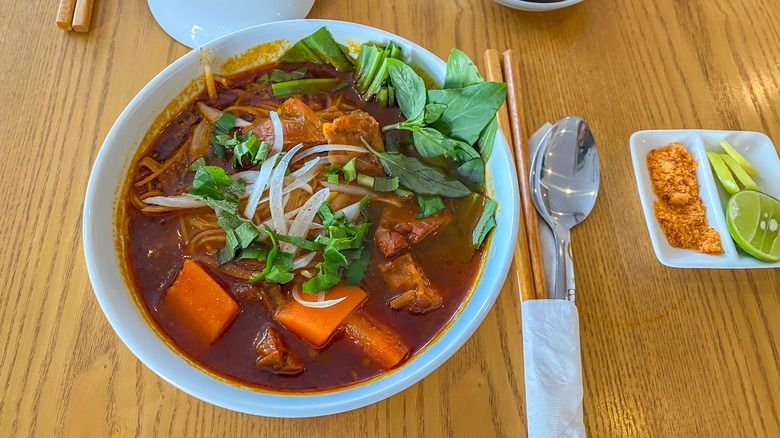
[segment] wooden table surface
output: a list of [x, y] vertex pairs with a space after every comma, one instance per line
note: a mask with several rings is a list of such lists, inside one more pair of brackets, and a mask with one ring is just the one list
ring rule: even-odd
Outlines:
[[[547, 13], [527, 13], [504, 8], [488, 0], [398, 0], [392, 1], [318, 0], [309, 16], [353, 21], [388, 30], [418, 43], [444, 58], [454, 45], [478, 60], [485, 48], [519, 50], [529, 130], [572, 113], [589, 120], [597, 140], [602, 164], [602, 191], [593, 215], [572, 233], [576, 258], [584, 375], [584, 416], [590, 436], [780, 436], [780, 272], [776, 270], [685, 270], [664, 268], [654, 257], [640, 207], [628, 149], [629, 136], [638, 129], [699, 128], [764, 131], [780, 145], [780, 13], [775, 0], [590, 0], [569, 9]], [[0, 436], [210, 435], [252, 436], [525, 436], [522, 354], [517, 289], [508, 281], [492, 311], [472, 339], [442, 367], [411, 388], [387, 400], [353, 412], [313, 419], [278, 419], [255, 417], [224, 410], [192, 398], [154, 375], [133, 356], [111, 329], [94, 298], [85, 267], [81, 231], [83, 198], [92, 164], [107, 132], [126, 104], [158, 72], [188, 51], [157, 27], [144, 1], [97, 1], [91, 33], [67, 33], [54, 27], [56, 3], [0, 0], [0, 55], [2, 157], [6, 160], [2, 189], [0, 299]]]

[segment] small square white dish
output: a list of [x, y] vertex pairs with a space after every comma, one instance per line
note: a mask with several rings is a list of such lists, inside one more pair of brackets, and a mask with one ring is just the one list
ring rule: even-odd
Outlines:
[[[730, 196], [723, 188], [713, 172], [706, 155], [707, 151], [725, 153], [718, 144], [725, 139], [761, 173], [753, 178], [760, 190], [780, 200], [780, 158], [771, 140], [764, 133], [742, 131], [692, 130], [647, 130], [634, 133], [630, 139], [630, 147], [636, 180], [643, 211], [655, 254], [663, 265], [676, 268], [705, 268], [728, 269], [780, 268], [780, 262], [771, 263], [758, 260], [739, 249], [730, 236], [726, 223], [725, 206]], [[706, 215], [709, 225], [720, 233], [724, 255], [709, 255], [671, 246], [656, 220], [653, 203], [658, 199], [653, 191], [647, 166], [647, 155], [652, 150], [675, 142], [681, 143], [694, 157], [698, 164], [696, 172], [700, 188], [700, 195], [706, 207]]]

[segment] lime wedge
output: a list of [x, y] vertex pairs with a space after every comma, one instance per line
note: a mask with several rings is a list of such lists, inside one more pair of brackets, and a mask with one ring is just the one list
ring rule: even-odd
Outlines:
[[726, 204], [726, 215], [729, 232], [738, 246], [747, 253], [762, 261], [775, 262], [780, 261], [780, 201], [761, 192], [750, 190], [743, 190], [733, 195]]
[[725, 154], [720, 154], [723, 161], [728, 167], [732, 172], [736, 179], [745, 189], [754, 190], [758, 191], [759, 189], [755, 182], [741, 166], [737, 162], [732, 156]]
[[746, 159], [733, 148], [728, 141], [724, 140], [720, 142], [721, 146], [727, 153], [730, 156], [745, 170], [747, 174], [753, 176], [760, 173], [750, 164], [750, 162]]
[[719, 180], [727, 192], [732, 195], [740, 191], [740, 190], [733, 176], [719, 154], [712, 152], [707, 152], [707, 156]]

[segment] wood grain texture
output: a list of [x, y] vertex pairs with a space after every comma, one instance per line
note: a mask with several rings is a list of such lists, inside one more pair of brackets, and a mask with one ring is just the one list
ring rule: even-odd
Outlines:
[[[534, 278], [531, 257], [526, 232], [518, 232], [513, 261], [515, 265], [510, 276], [515, 276], [511, 280], [517, 284], [522, 301], [537, 299], [534, 281], [539, 279]], [[494, 49], [487, 49], [483, 57], [483, 72], [486, 80], [496, 82], [504, 82], [504, 76], [498, 51]], [[505, 138], [512, 154], [516, 153], [508, 116], [507, 106], [505, 102], [498, 110], [496, 117], [499, 127]], [[521, 208], [518, 218], [518, 227], [521, 231], [526, 229], [525, 217]]]
[[524, 87], [520, 72], [519, 62], [515, 50], [509, 49], [502, 54], [502, 63], [505, 80], [507, 84], [507, 103], [513, 140], [513, 154], [517, 175], [523, 218], [522, 222], [525, 228], [527, 247], [533, 272], [534, 294], [536, 299], [554, 298], [556, 293], [547, 291], [539, 225], [538, 216], [532, 196], [533, 191], [530, 180], [530, 170], [531, 152], [528, 145], [529, 136], [523, 103]]
[[[515, 49], [519, 55], [528, 130], [571, 113], [587, 119], [600, 147], [603, 191], [592, 215], [572, 232], [576, 260], [585, 388], [585, 423], [591, 436], [780, 437], [780, 273], [776, 270], [729, 271], [667, 269], [654, 258], [639, 204], [628, 152], [628, 137], [636, 130], [651, 128], [713, 128], [763, 131], [780, 144], [780, 10], [774, 0], [733, 1], [729, 0], [590, 0], [565, 10], [539, 14], [509, 10], [486, 0], [447, 0], [374, 2], [318, 0], [309, 16], [345, 20], [376, 26], [417, 42], [444, 58], [455, 45], [477, 60], [486, 48]], [[135, 358], [111, 330], [92, 293], [82, 253], [81, 212], [89, 172], [103, 139], [125, 105], [153, 76], [187, 51], [155, 25], [145, 1], [97, 2], [89, 34], [65, 33], [50, 24], [56, 3], [0, 0], [2, 106], [0, 112], [3, 157], [13, 157], [0, 198], [5, 212], [0, 218], [0, 283], [5, 286], [0, 298], [0, 436], [407, 436], [513, 436], [525, 434], [518, 290], [509, 282], [478, 332], [449, 361], [417, 385], [383, 402], [346, 414], [299, 420], [259, 418], [227, 411], [194, 399], [158, 378]]]

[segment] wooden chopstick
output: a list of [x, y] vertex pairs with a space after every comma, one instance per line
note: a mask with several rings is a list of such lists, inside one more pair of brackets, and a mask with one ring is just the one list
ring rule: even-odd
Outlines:
[[[525, 228], [524, 211], [521, 209], [519, 216], [519, 232], [514, 254], [514, 261], [515, 265], [514, 270], [522, 301], [536, 298], [535, 292], [532, 267], [528, 247], [528, 243]], [[484, 54], [484, 64], [487, 81], [504, 82], [500, 59], [498, 51], [494, 49], [488, 49]], [[506, 104], [499, 108], [497, 115], [498, 124], [510, 146], [510, 150], [514, 156], [514, 147], [510, 127]]]
[[59, 6], [57, 11], [56, 24], [58, 28], [69, 31], [73, 30], [72, 23], [75, 8], [76, 0], [60, 0]]
[[94, 0], [76, 0], [76, 4], [73, 16], [73, 22], [72, 27], [75, 32], [88, 32], [90, 29]]
[[514, 156], [517, 168], [519, 185], [531, 266], [533, 270], [534, 290], [536, 299], [546, 299], [547, 295], [542, 251], [539, 233], [537, 213], [533, 203], [529, 178], [529, 154], [527, 142], [528, 138], [522, 101], [522, 89], [518, 63], [514, 50], [508, 50], [503, 53], [503, 64], [504, 78], [507, 84], [507, 100], [514, 144]]

